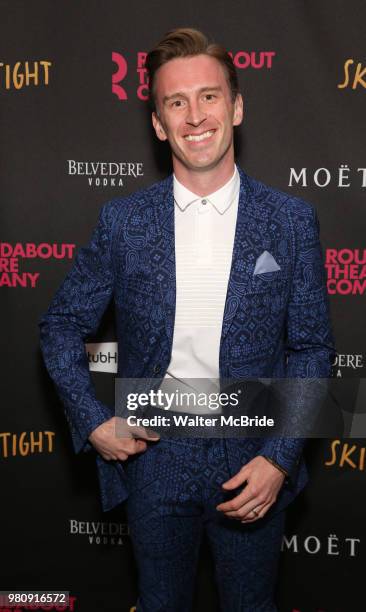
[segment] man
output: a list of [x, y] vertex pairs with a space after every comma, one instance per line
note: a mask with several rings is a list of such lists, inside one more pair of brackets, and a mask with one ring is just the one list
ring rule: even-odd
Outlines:
[[306, 471], [301, 455], [304, 440], [298, 438], [194, 439], [151, 439], [143, 428], [132, 429], [122, 420], [123, 436], [115, 436], [116, 416], [95, 397], [84, 347], [86, 337], [96, 332], [102, 315], [113, 295], [115, 303], [119, 353], [118, 375], [125, 378], [160, 379], [268, 377], [291, 378], [328, 377], [333, 351], [316, 216], [311, 206], [248, 177], [234, 162], [233, 128], [243, 121], [243, 104], [232, 59], [220, 45], [210, 44], [202, 33], [188, 28], [170, 31], [147, 57], [153, 111], [152, 120], [157, 137], [170, 144], [174, 175], [126, 198], [114, 200], [103, 207], [89, 246], [79, 251], [76, 262], [41, 321], [41, 343], [45, 361], [65, 406], [76, 451], [96, 448], [103, 507], [106, 511], [127, 498], [128, 519], [139, 573], [140, 595], [136, 611], [190, 611], [199, 540], [205, 528], [216, 563], [216, 574], [223, 610], [254, 612], [274, 612], [273, 593], [284, 523], [284, 508], [306, 484]]

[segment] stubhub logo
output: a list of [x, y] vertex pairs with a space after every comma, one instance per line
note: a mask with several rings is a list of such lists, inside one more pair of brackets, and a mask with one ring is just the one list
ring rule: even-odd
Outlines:
[[98, 343], [87, 343], [85, 346], [89, 363], [89, 370], [97, 372], [117, 373], [118, 363], [118, 346], [117, 342], [102, 342]]

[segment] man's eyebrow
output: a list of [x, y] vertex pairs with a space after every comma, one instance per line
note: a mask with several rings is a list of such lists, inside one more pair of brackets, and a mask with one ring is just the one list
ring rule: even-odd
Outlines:
[[[164, 104], [170, 100], [175, 98], [180, 97], [186, 98], [187, 97], [185, 93], [183, 92], [179, 92], [179, 91], [167, 96], [163, 96], [163, 104]], [[202, 93], [206, 91], [215, 91], [219, 92], [223, 90], [221, 86], [204, 86], [198, 90], [198, 93]]]

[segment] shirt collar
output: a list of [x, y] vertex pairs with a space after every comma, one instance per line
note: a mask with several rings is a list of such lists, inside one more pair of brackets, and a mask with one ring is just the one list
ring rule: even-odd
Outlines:
[[174, 198], [175, 202], [180, 209], [184, 211], [192, 204], [203, 199], [209, 201], [220, 214], [224, 214], [232, 204], [239, 191], [240, 183], [240, 178], [236, 164], [235, 166], [234, 173], [227, 183], [214, 192], [206, 196], [199, 196], [188, 189], [181, 183], [178, 180], [174, 174], [173, 179]]

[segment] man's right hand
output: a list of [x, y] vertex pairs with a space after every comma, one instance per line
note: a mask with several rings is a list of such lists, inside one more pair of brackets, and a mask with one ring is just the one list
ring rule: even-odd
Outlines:
[[95, 448], [105, 460], [126, 460], [129, 456], [137, 453], [144, 452], [147, 448], [147, 441], [158, 441], [160, 438], [158, 434], [142, 427], [128, 425], [127, 420], [120, 417], [113, 417], [99, 426], [89, 435], [89, 440]]

